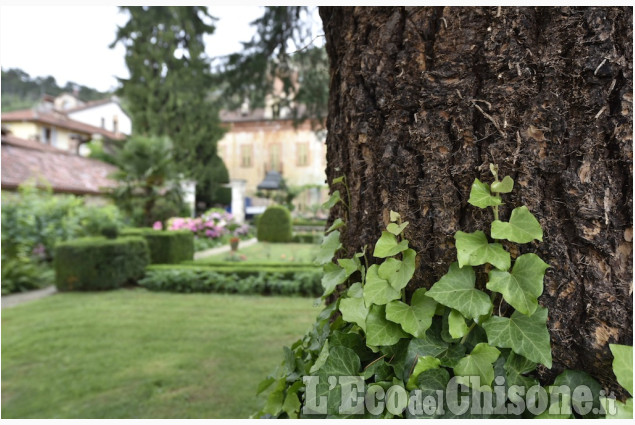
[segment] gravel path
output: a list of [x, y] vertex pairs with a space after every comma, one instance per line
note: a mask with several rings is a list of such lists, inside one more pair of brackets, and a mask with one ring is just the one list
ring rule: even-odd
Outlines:
[[8, 307], [12, 307], [23, 303], [40, 299], [57, 293], [57, 288], [53, 285], [42, 289], [21, 293], [6, 295], [1, 295], [1, 306], [3, 309]]
[[[231, 251], [229, 245], [225, 245], [223, 246], [214, 248], [203, 251], [196, 252], [194, 255], [194, 260], [199, 259]], [[240, 241], [239, 248], [247, 247], [253, 245], [258, 242], [256, 237], [245, 241]]]

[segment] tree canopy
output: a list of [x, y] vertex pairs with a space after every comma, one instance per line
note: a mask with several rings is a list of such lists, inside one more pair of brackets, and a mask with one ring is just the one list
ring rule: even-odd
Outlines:
[[[118, 78], [122, 85], [118, 93], [127, 99], [135, 133], [146, 135], [167, 136], [174, 142], [174, 159], [181, 173], [198, 181], [197, 199], [207, 204], [215, 202], [216, 186], [228, 181], [214, 181], [220, 176], [226, 175], [226, 170], [216, 151], [216, 144], [223, 134], [218, 115], [218, 108], [207, 95], [213, 87], [209, 60], [205, 54], [204, 35], [214, 33], [214, 20], [205, 7], [171, 7], [122, 7], [130, 16], [128, 22], [118, 29], [116, 38], [111, 47], [121, 42], [126, 48], [125, 60], [130, 74], [130, 78]], [[215, 188], [204, 192], [200, 188]]]

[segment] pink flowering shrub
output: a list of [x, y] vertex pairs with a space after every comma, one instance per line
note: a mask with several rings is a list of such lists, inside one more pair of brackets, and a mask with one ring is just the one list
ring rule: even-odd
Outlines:
[[196, 238], [209, 239], [215, 240], [226, 235], [239, 236], [246, 236], [249, 232], [249, 225], [246, 224], [240, 225], [235, 222], [231, 213], [218, 209], [212, 209], [207, 211], [199, 217], [195, 218], [179, 217], [170, 218], [167, 222], [166, 230], [188, 230], [194, 233]]

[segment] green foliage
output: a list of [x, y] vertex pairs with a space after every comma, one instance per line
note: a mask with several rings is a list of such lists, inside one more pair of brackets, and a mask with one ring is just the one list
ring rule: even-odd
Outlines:
[[108, 239], [97, 237], [92, 238], [82, 238], [60, 243], [56, 246], [55, 255], [56, 284], [59, 291], [84, 290], [104, 290], [118, 288], [128, 283], [132, 283], [143, 276], [149, 260], [148, 243], [140, 237], [124, 237], [116, 239]]
[[614, 357], [612, 365], [613, 372], [615, 375], [619, 384], [632, 396], [623, 402], [615, 400], [611, 400], [615, 407], [615, 411], [611, 411], [611, 407], [608, 398], [603, 396], [599, 396], [599, 401], [607, 413], [607, 418], [616, 419], [633, 419], [633, 347], [616, 344], [609, 344], [610, 349]]
[[536, 239], [542, 242], [542, 230], [538, 221], [529, 211], [525, 206], [513, 209], [509, 222], [504, 222], [497, 220], [493, 222], [491, 227], [492, 237], [496, 239], [506, 239], [513, 242], [520, 243], [528, 243]]
[[31, 77], [29, 74], [18, 68], [10, 68], [6, 70], [2, 69], [1, 74], [2, 96], [2, 112], [31, 108], [41, 100], [42, 94], [48, 94], [54, 96], [60, 95], [64, 92], [73, 93], [77, 90], [77, 94], [78, 98], [84, 101], [98, 100], [107, 97], [108, 93], [98, 91], [92, 88], [69, 81], [65, 86], [59, 86], [54, 77], [50, 76], [42, 77]]
[[[265, 6], [263, 16], [251, 23], [256, 27], [256, 36], [243, 45], [243, 51], [224, 57], [218, 67], [218, 80], [224, 90], [218, 100], [230, 109], [237, 108], [246, 100], [255, 107], [263, 107], [266, 99], [271, 98], [274, 103], [274, 115], [277, 119], [282, 108], [292, 108], [290, 117], [299, 121], [309, 117], [316, 126], [321, 126], [327, 110], [329, 77], [328, 68], [328, 59], [324, 48], [312, 46], [313, 38], [304, 16], [309, 11], [306, 6]], [[273, 82], [277, 79], [282, 82], [282, 92], [275, 89]], [[288, 52], [292, 42], [295, 46], [294, 51]]]
[[[538, 305], [537, 298], [542, 294], [545, 271], [549, 266], [534, 253], [523, 254], [513, 260], [503, 244], [490, 240], [482, 230], [471, 233], [458, 232], [455, 236], [458, 260], [450, 265], [448, 272], [429, 289], [417, 289], [407, 301], [406, 288], [415, 271], [416, 255], [402, 235], [408, 224], [396, 212], [390, 212], [391, 221], [371, 251], [379, 264], [362, 264], [361, 258], [367, 259], [364, 252], [331, 261], [342, 248], [339, 231], [333, 230], [325, 237], [317, 263], [324, 265], [324, 299], [332, 299], [331, 293], [339, 296], [323, 310], [311, 331], [287, 350], [287, 358], [283, 364], [301, 363], [303, 368], [284, 369], [263, 383], [263, 388], [274, 382], [286, 382], [275, 388], [282, 395], [306, 375], [326, 376], [332, 371], [326, 366], [332, 353], [345, 354], [346, 372], [364, 377], [367, 387], [399, 385], [411, 391], [418, 389], [429, 395], [444, 389], [451, 375], [467, 386], [473, 386], [469, 377], [480, 377], [480, 388], [471, 388], [470, 392], [493, 391], [494, 378], [500, 375], [505, 389], [514, 385], [527, 389], [538, 384], [535, 372], [538, 362], [549, 368], [552, 364], [550, 336], [546, 325], [548, 310]], [[525, 207], [515, 208], [509, 222], [499, 220], [500, 193], [507, 193], [514, 188], [510, 177], [498, 180], [497, 168], [493, 166], [494, 182], [491, 187], [477, 179], [472, 187], [470, 203], [483, 207], [492, 206], [498, 226], [506, 229], [508, 240], [540, 241], [542, 234], [538, 222]], [[586, 385], [592, 391], [594, 412], [585, 412], [577, 394], [561, 397], [554, 407], [560, 407], [573, 409], [574, 416], [601, 417], [600, 404], [609, 402], [599, 396], [599, 384], [584, 372], [564, 371], [547, 391], [558, 391], [558, 385]], [[632, 349], [625, 354], [618, 348], [615, 352], [618, 380], [632, 392]], [[279, 408], [266, 410], [273, 416], [281, 417], [301, 415], [300, 406], [291, 412]], [[619, 415], [627, 415], [632, 400], [618, 405]], [[338, 417], [338, 412], [329, 397], [328, 417]], [[512, 403], [518, 402], [520, 393], [506, 392], [505, 397]], [[344, 202], [340, 194], [334, 192], [330, 206]], [[301, 407], [310, 404], [299, 389]], [[318, 387], [317, 396], [328, 393], [321, 383]], [[555, 417], [547, 410], [539, 417]], [[341, 289], [346, 282], [350, 285], [347, 291]]]
[[285, 207], [274, 205], [267, 208], [258, 221], [257, 235], [258, 241], [275, 242], [290, 242], [292, 238], [292, 231], [291, 216], [289, 212]]
[[172, 267], [150, 266], [147, 271], [145, 277], [139, 281], [140, 285], [150, 290], [189, 293], [226, 293], [247, 294], [319, 296], [322, 292], [319, 272], [298, 268], [293, 269], [275, 268], [266, 269], [260, 268], [251, 268], [247, 270], [238, 268], [204, 267]]
[[213, 89], [208, 59], [205, 54], [204, 36], [214, 33], [213, 19], [209, 14], [206, 7], [196, 6], [142, 7], [121, 7], [131, 18], [123, 26], [118, 28], [116, 38], [111, 47], [121, 42], [127, 50], [125, 58], [130, 78], [119, 78], [122, 85], [119, 94], [127, 100], [136, 134], [148, 136], [165, 136], [170, 138], [174, 144], [173, 160], [178, 171], [202, 184], [201, 201], [208, 203], [218, 200], [218, 185], [224, 183], [223, 169], [217, 170], [219, 163], [216, 150], [216, 144], [223, 134], [218, 115], [217, 105], [207, 95]]
[[323, 239], [322, 234], [306, 233], [294, 233], [291, 241], [295, 243], [301, 243], [320, 244]]
[[19, 292], [23, 292], [46, 287], [54, 283], [55, 275], [53, 270], [46, 262], [42, 262], [28, 256], [20, 255], [12, 258], [2, 256], [1, 279], [1, 290], [2, 295]]
[[110, 224], [108, 224], [101, 227], [101, 234], [107, 238], [110, 239], [116, 239], [118, 235], [119, 231], [118, 227], [114, 225]]
[[17, 194], [2, 193], [2, 252], [7, 258], [37, 256], [41, 260], [49, 261], [53, 258], [54, 248], [59, 242], [83, 236], [100, 235], [102, 226], [121, 226], [123, 218], [118, 209], [112, 205], [100, 206], [86, 206], [83, 198], [70, 195], [54, 195], [51, 189], [37, 189], [34, 184], [24, 184], [20, 186]]
[[142, 226], [150, 226], [156, 221], [163, 221], [171, 217], [181, 215], [184, 209], [177, 171], [174, 165], [171, 141], [165, 137], [153, 137], [135, 136], [128, 139], [125, 145], [115, 153], [115, 160], [119, 169], [112, 177], [120, 183], [110, 194], [121, 210], [129, 214], [135, 224]]
[[122, 236], [142, 236], [147, 242], [149, 250], [151, 264], [177, 264], [183, 261], [189, 261], [193, 260], [194, 250], [194, 242], [192, 232], [186, 230], [170, 231], [160, 231], [149, 228], [129, 228], [121, 231]]
[[214, 206], [220, 205], [224, 206], [231, 205], [231, 188], [223, 186], [229, 182], [229, 173], [227, 168], [222, 159], [216, 154], [209, 162], [207, 167], [204, 168], [197, 179], [196, 194], [196, 201], [197, 205], [204, 204], [203, 211]]

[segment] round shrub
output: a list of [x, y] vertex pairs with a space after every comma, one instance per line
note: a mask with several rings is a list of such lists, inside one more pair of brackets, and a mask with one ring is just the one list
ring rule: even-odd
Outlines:
[[258, 221], [257, 234], [258, 241], [273, 242], [290, 242], [292, 238], [292, 224], [290, 212], [284, 206], [269, 206], [262, 215]]

